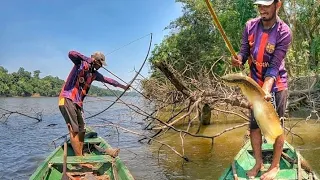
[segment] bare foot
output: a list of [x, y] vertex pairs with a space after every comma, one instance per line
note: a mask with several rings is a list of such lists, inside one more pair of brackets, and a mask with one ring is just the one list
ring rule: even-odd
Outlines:
[[267, 172], [263, 174], [260, 178], [262, 180], [273, 180], [276, 176], [280, 169], [279, 166], [277, 166], [270, 169], [270, 167]]
[[248, 178], [250, 179], [254, 179], [256, 177], [260, 170], [264, 168], [262, 163], [256, 163], [254, 167], [246, 173]]
[[117, 157], [120, 151], [120, 149], [118, 148], [110, 148], [105, 150], [107, 154], [113, 157]]

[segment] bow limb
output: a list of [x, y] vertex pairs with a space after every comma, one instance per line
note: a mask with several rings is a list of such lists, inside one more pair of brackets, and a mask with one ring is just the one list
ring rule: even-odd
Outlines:
[[[136, 73], [132, 80], [128, 83], [128, 87], [132, 86], [131, 85], [135, 80], [140, 73], [146, 62], [148, 58], [150, 52], [152, 41], [152, 33], [150, 33], [150, 39], [148, 51], [146, 56], [138, 72], [136, 72]], [[106, 108], [100, 112], [90, 116], [87, 118], [85, 119], [89, 119], [94, 117], [104, 112], [114, 105], [126, 92], [126, 91], [130, 88], [126, 89], [117, 97], [117, 99]]]

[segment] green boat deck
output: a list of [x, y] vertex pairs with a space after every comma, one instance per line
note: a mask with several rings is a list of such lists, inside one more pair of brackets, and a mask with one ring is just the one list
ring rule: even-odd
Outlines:
[[[97, 133], [90, 131], [86, 134], [84, 144], [84, 152], [85, 156], [80, 157], [75, 155], [69, 140], [68, 139], [67, 146], [67, 158], [66, 162], [67, 172], [69, 176], [76, 177], [73, 179], [94, 179], [105, 180], [109, 179], [128, 180], [133, 180], [133, 177], [125, 165], [119, 157], [113, 157], [103, 152], [99, 151], [99, 149], [107, 149], [111, 147], [105, 140], [97, 136]], [[64, 152], [64, 148], [63, 143], [53, 151], [38, 167], [29, 179], [32, 180], [59, 180], [63, 177]], [[82, 168], [78, 165], [83, 163], [90, 164], [94, 167], [92, 168]], [[97, 150], [95, 146], [99, 147]]]
[[[301, 168], [301, 163], [297, 163], [303, 161], [305, 164], [305, 161], [297, 151], [287, 142], [285, 142], [281, 159], [280, 160], [280, 170], [277, 175], [275, 179], [283, 180], [288, 179], [292, 180], [305, 179], [317, 179], [317, 178], [314, 172], [310, 172], [308, 165], [303, 164]], [[255, 160], [253, 154], [252, 148], [250, 142], [247, 142], [235, 157], [233, 163], [234, 167], [231, 166], [224, 171], [223, 175], [218, 180], [232, 180], [236, 177], [240, 180], [244, 179], [248, 179], [246, 172], [252, 168], [255, 164]], [[263, 143], [262, 149], [264, 168], [262, 171], [260, 171], [255, 179], [260, 179], [260, 177], [270, 166], [272, 161], [273, 149], [273, 145], [271, 144]], [[301, 158], [298, 161], [298, 155]]]
[[[72, 164], [89, 163], [109, 163], [113, 160], [112, 159], [109, 155], [94, 155], [92, 156], [86, 156], [80, 157], [76, 156], [68, 157], [66, 163], [68, 164]], [[60, 156], [52, 158], [49, 162], [51, 164], [63, 164], [63, 157]]]

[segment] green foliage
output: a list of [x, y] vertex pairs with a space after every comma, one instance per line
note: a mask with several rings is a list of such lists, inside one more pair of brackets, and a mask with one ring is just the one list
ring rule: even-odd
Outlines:
[[[219, 32], [212, 23], [212, 19], [205, 3], [203, 0], [176, 0], [183, 4], [183, 15], [171, 23], [166, 29], [171, 29], [172, 33], [164, 39], [162, 43], [156, 46], [152, 53], [152, 57], [150, 59], [151, 64], [156, 61], [165, 61], [173, 65], [175, 69], [181, 72], [183, 71], [185, 76], [196, 78], [198, 72], [205, 69], [207, 70], [211, 69], [215, 73], [222, 74], [227, 66], [225, 62], [230, 60], [230, 55], [222, 38]], [[219, 17], [220, 22], [225, 29], [224, 30], [234, 46], [235, 50], [239, 50], [240, 44], [240, 39], [246, 20], [250, 17], [256, 14], [252, 4], [247, 1], [241, 0], [217, 0], [213, 2], [216, 13]], [[153, 77], [158, 75], [156, 70], [153, 66]]]
[[[231, 55], [227, 48], [220, 34], [216, 28], [211, 17], [204, 0], [176, 0], [176, 2], [182, 4], [182, 16], [171, 22], [166, 28], [171, 31], [160, 44], [156, 45], [149, 60], [151, 64], [152, 73], [151, 77], [163, 81], [162, 74], [154, 67], [153, 63], [157, 61], [164, 61], [170, 64], [186, 78], [190, 77], [197, 78], [198, 73], [207, 70], [219, 75], [225, 72], [226, 68], [230, 66], [229, 64]], [[293, 41], [287, 57], [287, 66], [290, 76], [295, 76], [318, 73], [319, 75], [320, 65], [320, 2], [317, 0], [293, 0], [291, 1], [285, 0], [281, 9], [279, 15], [292, 29]], [[257, 8], [253, 5], [253, 1], [239, 0], [214, 0], [212, 3], [213, 7], [226, 34], [234, 48], [238, 52], [240, 48], [241, 37], [245, 24], [249, 19], [257, 17]]]
[[123, 92], [118, 90], [113, 90], [113, 91], [112, 93], [109, 89], [105, 89], [94, 86], [91, 86], [90, 90], [89, 91], [89, 95], [94, 96], [112, 96], [116, 95], [118, 96]]
[[285, 5], [282, 13], [291, 27], [292, 29], [293, 38], [292, 49], [291, 54], [287, 57], [289, 63], [288, 67], [290, 70], [290, 75], [295, 76], [308, 75], [316, 73], [319, 74], [320, 66], [320, 2], [317, 0], [294, 0], [292, 1], [285, 1]]
[[[18, 72], [14, 72], [10, 74], [4, 67], [0, 66], [0, 96], [21, 96], [26, 97], [31, 96], [35, 94], [42, 95], [40, 96], [54, 97], [58, 96], [61, 90], [64, 80], [62, 80], [57, 77], [47, 76], [41, 79], [39, 76], [41, 72], [38, 70], [34, 71], [33, 77], [30, 72], [24, 70], [24, 68], [19, 68]], [[110, 96], [115, 95], [111, 91], [101, 88], [95, 86], [91, 86], [89, 93], [89, 95], [102, 96]], [[113, 91], [119, 95], [122, 91]]]

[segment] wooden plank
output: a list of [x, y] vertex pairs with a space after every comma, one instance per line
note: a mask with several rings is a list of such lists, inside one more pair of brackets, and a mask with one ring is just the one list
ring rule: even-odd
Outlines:
[[302, 173], [301, 164], [300, 155], [301, 154], [297, 153], [296, 152], [297, 156], [298, 170], [297, 169], [298, 175], [298, 180], [302, 180]]
[[[301, 156], [297, 151], [296, 155], [297, 153], [297, 157], [300, 157], [299, 161], [301, 162], [299, 163], [302, 169], [304, 169], [307, 173], [311, 173], [312, 171], [311, 167], [310, 166]], [[282, 157], [290, 163], [294, 164], [298, 164], [298, 160], [297, 159], [293, 159], [287, 154], [283, 152], [282, 151], [281, 157]]]
[[236, 171], [235, 162], [234, 160], [232, 163], [232, 169], [234, 180], [238, 180], [238, 176]]
[[[89, 156], [68, 156], [66, 164], [72, 164], [89, 163], [111, 163], [112, 159], [109, 155], [93, 155]], [[49, 161], [49, 163], [54, 164], [63, 164], [63, 156], [59, 156], [61, 157], [55, 157]]]
[[67, 180], [69, 179], [66, 173], [67, 171], [67, 162], [66, 164], [67, 158], [67, 147], [68, 149], [67, 144], [67, 138], [65, 138], [64, 147], [63, 146], [64, 151], [63, 156], [63, 174], [61, 180]]
[[85, 138], [84, 140], [84, 144], [88, 144], [86, 143], [93, 144], [98, 144], [102, 142], [101, 138]]
[[[263, 143], [261, 149], [262, 147], [262, 152], [272, 151], [273, 153], [273, 144]], [[289, 147], [285, 144], [284, 143], [283, 150], [284, 151], [285, 151], [289, 149]], [[249, 152], [253, 152], [251, 145], [250, 147], [249, 145], [248, 150]]]

